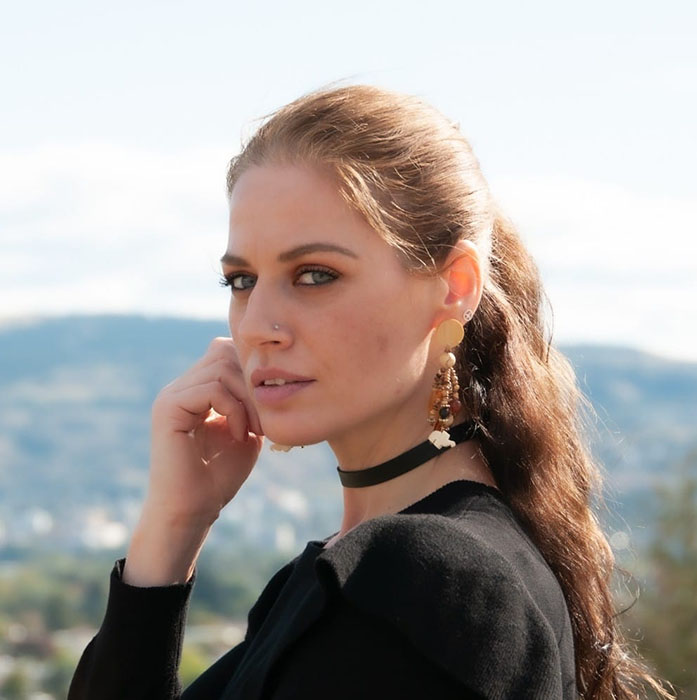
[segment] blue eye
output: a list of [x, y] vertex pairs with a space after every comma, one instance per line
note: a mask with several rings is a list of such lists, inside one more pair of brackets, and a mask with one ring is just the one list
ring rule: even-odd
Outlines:
[[[341, 275], [328, 268], [320, 267], [304, 267], [296, 272], [296, 279], [294, 284], [300, 287], [317, 287], [330, 283]], [[219, 282], [221, 286], [230, 287], [231, 293], [245, 292], [253, 288], [256, 276], [244, 273], [229, 273], [226, 275], [221, 275]], [[299, 281], [304, 277], [307, 281]]]
[[[314, 281], [308, 284], [303, 282], [300, 286], [317, 286], [325, 284], [337, 278], [338, 275], [330, 270], [322, 268], [307, 268], [300, 272], [298, 279], [299, 279], [307, 275]], [[319, 280], [314, 276], [319, 274], [320, 278]], [[321, 279], [323, 275], [324, 279]]]
[[232, 292], [237, 291], [243, 291], [252, 287], [254, 283], [247, 285], [243, 284], [245, 279], [253, 279], [251, 275], [238, 273], [221, 276], [219, 285], [230, 287]]

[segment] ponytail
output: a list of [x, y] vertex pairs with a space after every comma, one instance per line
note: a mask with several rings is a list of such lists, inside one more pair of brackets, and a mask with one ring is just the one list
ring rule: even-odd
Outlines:
[[610, 582], [615, 559], [591, 506], [600, 504], [602, 475], [587, 446], [587, 434], [594, 412], [591, 404], [577, 386], [575, 374], [568, 360], [545, 337], [543, 291], [538, 269], [522, 243], [513, 223], [497, 211], [493, 228], [490, 277], [473, 321], [467, 325], [459, 359], [463, 406], [481, 426], [480, 448], [503, 494], [562, 585], [570, 614], [574, 636], [578, 688], [583, 698], [639, 698], [635, 676], [644, 680], [663, 698], [672, 698], [643, 666], [629, 656], [614, 619]]

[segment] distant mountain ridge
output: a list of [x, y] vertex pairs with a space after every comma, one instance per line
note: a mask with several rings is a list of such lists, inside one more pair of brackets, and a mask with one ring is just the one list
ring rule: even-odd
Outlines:
[[[0, 542], [19, 544], [41, 538], [67, 546], [83, 546], [85, 528], [117, 533], [119, 524], [132, 524], [145, 488], [148, 462], [150, 405], [160, 389], [199, 359], [214, 336], [229, 335], [225, 322], [118, 315], [60, 317], [0, 327]], [[696, 444], [697, 364], [671, 361], [623, 347], [577, 345], [558, 348], [572, 361], [582, 389], [593, 403], [600, 419], [593, 448], [606, 467], [623, 517], [628, 517], [655, 478]], [[281, 454], [263, 451], [261, 460], [229, 510], [219, 530], [271, 546], [328, 534], [338, 526], [341, 502], [333, 455], [325, 444]]]

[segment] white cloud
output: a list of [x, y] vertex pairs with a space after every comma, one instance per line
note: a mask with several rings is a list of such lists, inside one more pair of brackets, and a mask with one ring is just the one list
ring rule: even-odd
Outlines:
[[636, 192], [615, 184], [562, 177], [547, 178], [500, 179], [492, 185], [504, 210], [512, 218], [538, 264], [554, 310], [555, 336], [556, 340], [626, 344], [667, 356], [697, 360], [697, 329], [695, 309], [697, 302], [697, 202], [691, 199]]
[[212, 150], [166, 154], [150, 153], [103, 144], [38, 148], [24, 153], [0, 154], [0, 222], [3, 252], [0, 261], [0, 293], [5, 302], [2, 314], [16, 316], [24, 314], [111, 311], [145, 311], [215, 316], [224, 313], [223, 292], [216, 285], [217, 261], [226, 246], [225, 168], [230, 154]]
[[[3, 318], [75, 312], [137, 312], [225, 319], [228, 295], [218, 284], [219, 259], [226, 242], [225, 168], [232, 153], [219, 149], [159, 153], [96, 143], [70, 146], [50, 146], [0, 155], [0, 295]], [[697, 203], [689, 199], [637, 192], [612, 184], [572, 178], [527, 177], [492, 180], [492, 188], [538, 262], [553, 307], [556, 342], [584, 341], [626, 344], [666, 355], [697, 360], [697, 331], [693, 319], [697, 290]]]
[[693, 271], [697, 268], [693, 255], [697, 250], [697, 202], [691, 199], [638, 193], [615, 184], [562, 177], [546, 178], [534, 178], [499, 180], [496, 184], [500, 200], [513, 219], [518, 221], [531, 249], [540, 262], [551, 268], [566, 270], [591, 269], [610, 277], [628, 275], [635, 278], [638, 272], [651, 272], [653, 279], [670, 279], [670, 273], [677, 271]]

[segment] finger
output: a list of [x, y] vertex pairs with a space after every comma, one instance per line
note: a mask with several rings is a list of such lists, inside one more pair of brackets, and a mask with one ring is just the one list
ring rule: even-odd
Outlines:
[[[235, 420], [232, 416], [227, 416], [226, 419], [228, 428], [230, 433], [235, 440], [240, 440], [239, 436], [239, 421]], [[249, 438], [248, 426], [245, 426], [242, 432], [242, 436], [241, 440], [246, 442]]]
[[239, 367], [239, 361], [235, 347], [232, 338], [220, 336], [212, 339], [205, 353], [191, 366], [187, 372], [205, 367], [222, 359], [227, 359]]
[[233, 393], [242, 393], [246, 392], [246, 388], [243, 375], [241, 369], [227, 358], [218, 358], [215, 360], [199, 367], [193, 366], [177, 379], [171, 386], [171, 390], [177, 392], [195, 385], [201, 384], [216, 380], [227, 379], [226, 384]]
[[230, 393], [243, 403], [249, 417], [249, 425], [252, 431], [258, 434], [263, 434], [259, 416], [241, 372], [237, 367], [231, 365], [227, 359], [219, 359], [214, 363], [189, 372], [180, 378], [180, 384], [171, 386], [171, 391], [178, 393], [193, 386], [208, 383], [212, 381], [219, 381], [227, 388]]
[[[203, 360], [206, 357], [213, 359], [227, 359], [239, 367], [240, 363], [236, 348], [232, 338], [219, 336], [213, 339], [209, 345]], [[204, 366], [207, 363], [203, 362]]]
[[177, 412], [175, 429], [187, 432], [193, 429], [208, 417], [212, 409], [221, 416], [229, 417], [234, 428], [233, 435], [237, 440], [244, 440], [248, 419], [244, 404], [228, 391], [222, 383], [218, 381], [206, 383], [191, 387], [177, 394]]

